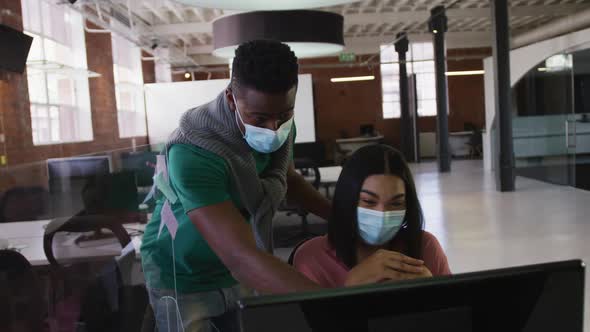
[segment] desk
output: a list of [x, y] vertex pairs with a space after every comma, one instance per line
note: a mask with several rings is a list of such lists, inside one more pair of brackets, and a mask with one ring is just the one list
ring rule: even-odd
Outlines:
[[384, 136], [380, 136], [364, 137], [358, 137], [343, 139], [336, 139], [335, 142], [338, 147], [340, 151], [346, 151], [346, 155], [342, 157], [346, 157], [361, 148], [368, 145], [372, 145], [380, 143], [384, 140]]
[[330, 187], [334, 186], [337, 182], [339, 177], [342, 170], [342, 166], [332, 166], [328, 167], [319, 167], [320, 175], [320, 181], [321, 185], [325, 188], [327, 197], [330, 198]]
[[469, 144], [474, 133], [470, 131], [464, 131], [462, 132], [453, 132], [449, 133], [449, 143], [451, 155], [452, 157], [461, 156], [470, 156], [470, 149]]
[[[21, 254], [26, 257], [33, 266], [44, 266], [49, 265], [43, 247], [43, 238], [45, 231], [45, 226], [52, 220], [38, 220], [40, 221], [0, 223], [0, 234], [2, 238], [6, 238], [11, 246], [18, 248]], [[121, 255], [122, 252], [120, 244], [115, 243], [89, 247], [79, 247], [74, 243], [76, 236], [70, 235], [66, 233], [58, 233], [54, 238], [53, 243], [55, 256], [61, 261], [71, 263], [102, 260], [112, 258]], [[140, 245], [139, 236], [133, 236], [132, 243], [137, 254]], [[144, 225], [130, 225], [134, 230]]]

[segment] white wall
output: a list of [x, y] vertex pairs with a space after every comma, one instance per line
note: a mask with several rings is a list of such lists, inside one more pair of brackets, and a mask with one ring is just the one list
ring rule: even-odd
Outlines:
[[[529, 71], [550, 56], [590, 43], [590, 29], [585, 29], [523, 47], [510, 52], [510, 83], [512, 87]], [[486, 127], [487, 131], [484, 137], [484, 166], [485, 170], [493, 170], [493, 156], [491, 153], [494, 147], [494, 143], [491, 137], [491, 127], [495, 114], [494, 77], [494, 66], [492, 57], [489, 57], [484, 60], [485, 103], [486, 121]]]
[[[216, 98], [229, 84], [229, 79], [220, 79], [218, 80], [207, 80], [180, 82], [145, 84], [145, 90], [146, 112], [148, 128], [148, 135], [150, 144], [157, 144], [164, 143], [173, 130], [177, 128], [180, 118], [185, 111], [208, 102]], [[315, 120], [313, 99], [312, 78], [311, 74], [299, 75], [299, 83], [295, 106], [295, 121], [297, 128], [296, 143], [315, 142]]]

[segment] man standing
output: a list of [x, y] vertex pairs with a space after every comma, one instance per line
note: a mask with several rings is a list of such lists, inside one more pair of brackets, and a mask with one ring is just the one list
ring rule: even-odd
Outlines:
[[[141, 251], [144, 272], [159, 331], [176, 331], [176, 325], [181, 318], [185, 331], [222, 331], [228, 320], [222, 317], [231, 307], [239, 295], [239, 285], [264, 293], [280, 293], [316, 289], [318, 286], [272, 255], [272, 219], [279, 204], [285, 196], [315, 214], [327, 219], [330, 213], [330, 203], [295, 171], [292, 160], [292, 150], [296, 130], [293, 117], [298, 78], [297, 58], [288, 46], [277, 41], [259, 40], [243, 44], [236, 50], [230, 86], [214, 100], [185, 113], [166, 147], [168, 181], [173, 193], [172, 198], [165, 196], [159, 199], [151, 221], [146, 228]], [[161, 216], [166, 216], [167, 208], [179, 224], [174, 240], [166, 229], [160, 230]], [[177, 306], [179, 314], [172, 309]]]

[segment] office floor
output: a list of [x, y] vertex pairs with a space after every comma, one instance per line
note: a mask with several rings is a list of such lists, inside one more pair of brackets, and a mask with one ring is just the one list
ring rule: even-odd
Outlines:
[[[590, 261], [590, 192], [568, 187], [557, 186], [520, 177], [516, 179], [516, 192], [502, 193], [496, 191], [493, 173], [484, 172], [482, 161], [453, 161], [451, 174], [439, 174], [435, 163], [429, 162], [411, 166], [425, 215], [425, 228], [438, 238], [446, 252], [452, 271], [457, 273], [576, 258]], [[277, 226], [297, 224], [298, 218], [280, 216], [277, 221]], [[287, 258], [292, 248], [279, 248], [276, 255]], [[590, 322], [590, 303], [587, 291], [586, 298], [586, 322]], [[323, 227], [320, 220], [312, 218], [311, 222], [320, 223], [315, 227]], [[585, 282], [590, 285], [589, 273]], [[590, 330], [590, 323], [586, 323], [586, 330]]]

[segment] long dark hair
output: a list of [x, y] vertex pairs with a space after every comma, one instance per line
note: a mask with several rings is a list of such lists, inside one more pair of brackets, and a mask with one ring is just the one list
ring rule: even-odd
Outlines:
[[411, 172], [406, 161], [399, 151], [387, 145], [371, 145], [360, 149], [353, 154], [344, 166], [337, 183], [333, 200], [333, 209], [328, 228], [328, 239], [330, 244], [335, 250], [338, 257], [350, 268], [354, 267], [357, 263], [356, 254], [356, 247], [360, 237], [358, 229], [357, 210], [361, 189], [366, 178], [372, 175], [387, 174], [398, 176], [405, 183], [406, 215], [400, 231], [394, 239], [401, 239], [405, 245], [404, 254], [417, 259], [422, 259], [422, 246], [423, 214]]

